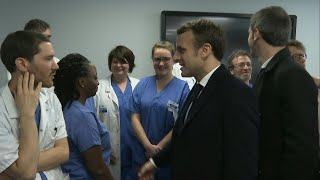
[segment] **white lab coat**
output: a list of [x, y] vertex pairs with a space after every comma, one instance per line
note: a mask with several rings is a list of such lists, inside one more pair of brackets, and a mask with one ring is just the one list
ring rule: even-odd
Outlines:
[[[111, 144], [112, 154], [116, 157], [117, 161], [115, 165], [110, 165], [109, 167], [112, 174], [115, 179], [121, 179], [121, 170], [120, 147], [120, 123], [119, 106], [117, 96], [111, 84], [111, 75], [104, 79], [99, 80], [99, 85], [98, 90], [95, 97], [95, 102], [96, 112], [99, 119], [105, 124], [109, 131]], [[134, 89], [139, 80], [135, 78], [129, 77], [131, 84], [132, 90]]]
[[[19, 145], [19, 113], [17, 108], [13, 97], [9, 89], [8, 84], [0, 89], [0, 173], [2, 172], [18, 159]], [[47, 88], [43, 88], [40, 93], [39, 100], [41, 108], [41, 118], [39, 128], [39, 145], [40, 151], [44, 151], [49, 149], [53, 147], [56, 140], [63, 139], [61, 138], [67, 137], [66, 129], [60, 102], [54, 93], [50, 92]], [[44, 173], [48, 179], [64, 179], [66, 178], [63, 174], [60, 167], [47, 171], [44, 171]], [[36, 180], [41, 180], [39, 173], [37, 173]]]
[[182, 77], [181, 73], [182, 71], [180, 70], [181, 66], [179, 63], [175, 63], [173, 66], [172, 73], [174, 76], [178, 78], [187, 82], [189, 87], [189, 90], [191, 90], [193, 86], [196, 82], [195, 78], [193, 77]]

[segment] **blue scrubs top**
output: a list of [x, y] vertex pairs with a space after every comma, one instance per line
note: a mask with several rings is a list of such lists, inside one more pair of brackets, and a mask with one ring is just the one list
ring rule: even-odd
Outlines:
[[93, 96], [88, 98], [87, 97], [85, 104], [85, 106], [94, 112], [96, 111], [95, 104]]
[[129, 111], [128, 106], [129, 100], [132, 94], [132, 88], [129, 78], [127, 83], [126, 88], [124, 92], [121, 91], [117, 84], [112, 81], [112, 87], [116, 94], [118, 101], [119, 106], [120, 122], [120, 138], [121, 158], [121, 164], [122, 168], [126, 168], [127, 166], [131, 166], [132, 156], [131, 148], [131, 144], [133, 137], [133, 130], [131, 124], [131, 111]]
[[92, 109], [87, 107], [83, 105], [77, 101], [72, 101], [72, 103], [68, 102], [63, 110], [68, 136], [69, 149], [70, 153], [69, 161], [62, 165], [62, 169], [64, 173], [69, 173], [71, 180], [76, 179], [93, 179], [88, 170], [85, 164], [85, 160], [81, 155], [81, 153], [87, 150], [96, 145], [101, 145], [103, 153], [103, 158], [106, 164], [109, 165], [111, 150], [109, 134], [105, 126], [96, 116]]
[[[129, 107], [132, 112], [139, 113], [141, 118], [141, 123], [144, 130], [149, 140], [153, 144], [158, 144], [169, 132], [173, 127], [174, 123], [173, 108], [177, 111], [182, 108], [184, 102], [189, 92], [188, 84], [184, 81], [174, 77], [161, 92], [157, 92], [156, 80], [156, 76], [151, 76], [141, 79], [135, 88], [131, 97]], [[134, 146], [134, 152], [133, 159], [135, 163], [141, 164], [145, 162], [145, 150], [140, 142], [136, 139], [137, 145]]]

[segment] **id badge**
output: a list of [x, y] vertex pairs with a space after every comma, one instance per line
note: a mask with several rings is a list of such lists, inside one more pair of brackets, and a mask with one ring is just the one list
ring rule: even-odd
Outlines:
[[180, 105], [176, 103], [170, 100], [169, 100], [167, 104], [168, 108], [168, 111], [173, 113], [174, 120], [175, 122], [178, 116], [179, 106]]

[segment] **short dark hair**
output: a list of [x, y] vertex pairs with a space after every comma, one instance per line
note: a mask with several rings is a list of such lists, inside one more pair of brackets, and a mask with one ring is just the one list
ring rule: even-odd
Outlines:
[[111, 67], [112, 59], [114, 58], [118, 59], [121, 63], [128, 63], [129, 65], [129, 72], [130, 74], [133, 70], [135, 66], [134, 62], [135, 60], [135, 56], [133, 52], [128, 48], [127, 47], [122, 45], [119, 45], [110, 51], [110, 52], [108, 56], [108, 66], [110, 71], [111, 71]]
[[234, 59], [239, 57], [240, 56], [246, 56], [250, 58], [251, 59], [250, 55], [249, 54], [249, 53], [244, 50], [240, 49], [237, 49], [235, 50], [229, 55], [228, 60], [228, 69], [231, 70], [234, 66], [232, 63], [232, 62]]
[[31, 20], [25, 24], [24, 30], [26, 31], [30, 31], [38, 33], [42, 33], [48, 29], [50, 29], [50, 25], [46, 22], [40, 19], [33, 19]]
[[168, 41], [160, 41], [156, 43], [152, 48], [151, 56], [153, 57], [154, 55], [155, 49], [159, 48], [166, 49], [170, 52], [172, 56], [174, 55], [175, 51], [175, 46], [173, 45], [174, 44]]
[[200, 20], [196, 20], [188, 22], [184, 24], [177, 30], [177, 34], [179, 35], [188, 31], [191, 30], [195, 38], [194, 45], [196, 48], [200, 48], [203, 44], [208, 43], [212, 46], [214, 55], [217, 59], [217, 60], [221, 61], [223, 57], [225, 49], [225, 41], [224, 32], [222, 28], [213, 22], [209, 20], [203, 19], [198, 19]]
[[287, 44], [287, 48], [289, 46], [293, 46], [297, 48], [302, 50], [304, 54], [305, 52], [306, 54], [306, 49], [302, 42], [301, 42], [297, 40], [290, 40]]
[[88, 68], [91, 63], [88, 59], [81, 55], [82, 54], [72, 53], [74, 54], [69, 54], [63, 58], [58, 62], [59, 68], [56, 72], [56, 74], [54, 80], [54, 86], [55, 86], [54, 90], [62, 106], [62, 108], [64, 108], [67, 102], [70, 101], [76, 100], [79, 98], [80, 94], [76, 88], [76, 80], [81, 77], [88, 75], [89, 70]]
[[253, 32], [256, 27], [260, 32], [261, 34], [263, 39], [269, 44], [273, 46], [284, 46], [287, 44], [291, 30], [291, 21], [289, 16], [285, 10], [281, 7], [277, 6], [271, 6], [262, 9], [255, 13], [251, 18], [250, 23], [250, 27]]
[[11, 33], [6, 37], [1, 46], [1, 50], [0, 50], [2, 62], [10, 73], [14, 72], [16, 69], [15, 60], [20, 57], [20, 58], [24, 58], [31, 62], [33, 59], [34, 55], [40, 52], [39, 44], [43, 42], [50, 42], [50, 40], [45, 36], [41, 34], [33, 32], [21, 31], [15, 31], [17, 32]]

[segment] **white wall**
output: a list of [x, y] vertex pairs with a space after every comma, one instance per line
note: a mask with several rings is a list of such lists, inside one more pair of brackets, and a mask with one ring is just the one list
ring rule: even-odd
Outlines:
[[[184, 0], [98, 0], [93, 1], [77, 0], [69, 0], [65, 1], [61, 0], [50, 1], [36, 0], [23, 1], [11, 0], [0, 0], [0, 42], [2, 42], [6, 35], [11, 32], [22, 29], [27, 21], [34, 18], [39, 18], [45, 20], [52, 26], [53, 32], [52, 41], [58, 58], [62, 58], [69, 53], [75, 52], [83, 54], [97, 66], [99, 78], [103, 78], [110, 74], [107, 65], [107, 56], [110, 50], [117, 45], [122, 44], [132, 49], [136, 57], [136, 68], [131, 75], [139, 78], [144, 76], [153, 74], [153, 70], [150, 57], [151, 48], [155, 42], [160, 41], [160, 17], [161, 11], [166, 10], [213, 12], [246, 13], [251, 14], [266, 6], [277, 5], [284, 7], [289, 14], [294, 14], [298, 16], [296, 38], [301, 41], [306, 45], [308, 55], [307, 66], [307, 70], [314, 75], [319, 75], [319, 0], [310, 0], [306, 1], [294, 0], [226, 0], [222, 1], [214, 0], [201, 0], [188, 2]], [[3, 71], [3, 67], [0, 67], [0, 84], [6, 75]]]

